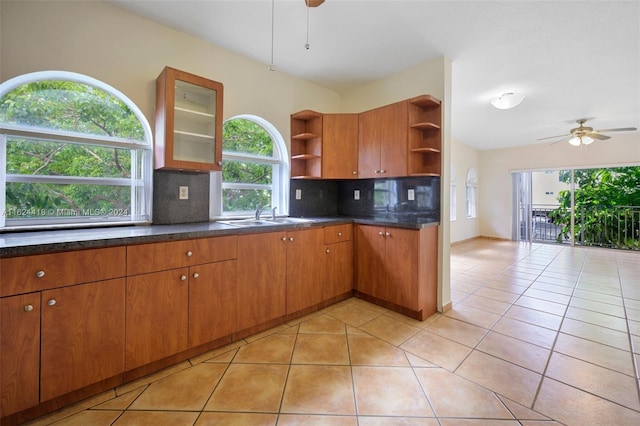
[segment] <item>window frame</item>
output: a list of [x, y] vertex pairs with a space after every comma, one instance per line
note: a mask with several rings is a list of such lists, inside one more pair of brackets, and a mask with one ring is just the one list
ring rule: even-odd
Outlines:
[[225, 119], [223, 125], [231, 120], [240, 119], [251, 121], [262, 127], [269, 135], [273, 143], [273, 157], [266, 157], [245, 153], [228, 152], [223, 149], [222, 160], [248, 161], [272, 166], [272, 184], [224, 183], [222, 171], [211, 173], [210, 187], [211, 185], [210, 212], [211, 219], [230, 218], [240, 218], [249, 217], [255, 213], [254, 211], [245, 211], [227, 212], [223, 211], [223, 189], [272, 189], [272, 207], [277, 207], [276, 213], [280, 216], [287, 216], [289, 203], [290, 158], [284, 139], [275, 126], [265, 119], [259, 116], [251, 114], [241, 114]]
[[[17, 230], [90, 227], [129, 224], [150, 224], [152, 219], [153, 181], [153, 139], [150, 125], [141, 110], [124, 94], [106, 83], [86, 75], [67, 71], [42, 71], [20, 75], [0, 84], [0, 98], [23, 85], [41, 81], [66, 81], [86, 85], [102, 91], [118, 99], [135, 115], [143, 130], [144, 136], [142, 140], [138, 140], [59, 130], [0, 123], [0, 200], [0, 230]], [[61, 176], [45, 175], [25, 175], [7, 174], [7, 136], [15, 136], [26, 139], [96, 146], [128, 150], [131, 156], [131, 178]], [[13, 182], [25, 183], [80, 184], [127, 186], [131, 188], [131, 201], [128, 215], [88, 216], [84, 215], [21, 219], [6, 219], [6, 193], [7, 183]]]
[[466, 218], [477, 218], [477, 190], [478, 184], [477, 173], [473, 167], [469, 167], [467, 171], [466, 182]]

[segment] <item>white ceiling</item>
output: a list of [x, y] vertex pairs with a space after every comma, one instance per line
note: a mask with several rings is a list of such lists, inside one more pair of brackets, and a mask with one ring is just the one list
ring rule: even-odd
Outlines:
[[[535, 1], [327, 0], [320, 7], [310, 9], [309, 50], [305, 49], [307, 9], [303, 0], [275, 0], [274, 63], [278, 71], [297, 76], [340, 92], [365, 82], [381, 78], [442, 55], [452, 59], [452, 137], [479, 150], [538, 143], [537, 138], [566, 134], [578, 118], [590, 118], [588, 124], [596, 129], [640, 126], [640, 1]], [[266, 64], [271, 63], [271, 0], [108, 0], [110, 2], [151, 19]], [[491, 98], [511, 90], [527, 96], [522, 104], [513, 110], [497, 110], [489, 104]]]

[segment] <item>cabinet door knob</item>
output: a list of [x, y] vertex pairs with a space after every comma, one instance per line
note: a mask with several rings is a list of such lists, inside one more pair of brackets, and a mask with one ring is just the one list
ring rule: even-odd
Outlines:
[[49, 299], [47, 303], [48, 305], [49, 306], [53, 306], [58, 302], [54, 299], [50, 299], [50, 301]]
[[184, 275], [181, 275], [180, 280], [182, 281], [186, 281], [187, 279], [188, 278]]
[[384, 236], [384, 233], [381, 231], [379, 231], [378, 234], [380, 236]]
[[330, 253], [330, 249], [326, 249], [326, 253]]
[[199, 274], [197, 272], [193, 274], [193, 278], [199, 278]]
[[342, 232], [338, 232], [337, 235], [337, 236], [341, 237], [342, 236]]
[[386, 232], [385, 235], [386, 237], [390, 237], [391, 236], [390, 232]]
[[36, 272], [36, 276], [37, 278], [41, 278], [45, 276], [45, 272], [42, 270]]
[[357, 175], [357, 171], [353, 171], [352, 173], [353, 175]]
[[34, 309], [32, 305], [27, 305], [24, 307], [24, 311], [26, 312], [30, 312], [34, 310], [32, 309]]
[[289, 240], [289, 241], [293, 242], [294, 241], [294, 237], [290, 237]]
[[192, 251], [187, 251], [186, 255], [188, 256], [186, 257], [191, 257], [193, 255]]
[[286, 241], [286, 237], [281, 237], [282, 242], [283, 241]]
[[386, 170], [382, 169], [379, 171], [381, 174], [386, 173]]

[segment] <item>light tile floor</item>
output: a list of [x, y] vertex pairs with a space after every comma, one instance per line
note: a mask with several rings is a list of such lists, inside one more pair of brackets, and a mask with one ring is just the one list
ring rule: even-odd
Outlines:
[[38, 420], [33, 424], [80, 425], [437, 425], [640, 425], [638, 366], [640, 359], [640, 253], [480, 240], [475, 240], [452, 247], [451, 264], [453, 310], [419, 322], [354, 298], [164, 370]]

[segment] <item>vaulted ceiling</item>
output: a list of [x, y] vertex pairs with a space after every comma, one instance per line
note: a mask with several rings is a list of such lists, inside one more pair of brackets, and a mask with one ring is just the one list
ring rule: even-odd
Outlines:
[[[595, 128], [640, 127], [640, 1], [522, 1], [326, 0], [320, 7], [308, 9], [301, 0], [251, 0], [108, 0], [113, 4], [268, 65], [271, 61], [272, 11], [274, 28], [273, 61], [278, 71], [300, 77], [339, 92], [443, 55], [452, 60], [452, 137], [479, 150], [539, 143], [548, 145], [550, 141], [536, 141], [542, 137], [566, 134], [578, 118], [589, 118], [588, 124]], [[490, 99], [506, 92], [517, 92], [525, 95], [524, 101], [513, 110], [497, 110], [490, 105]], [[307, 12], [310, 20], [307, 40]]]

